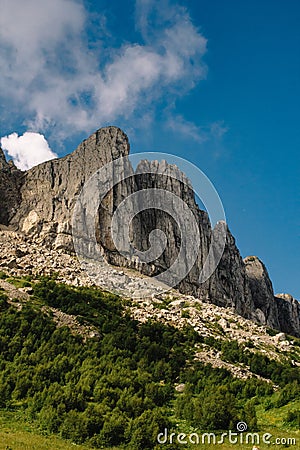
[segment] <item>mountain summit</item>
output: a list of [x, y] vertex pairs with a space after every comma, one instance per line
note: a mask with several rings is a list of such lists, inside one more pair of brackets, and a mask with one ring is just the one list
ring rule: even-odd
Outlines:
[[[183, 173], [176, 179], [170, 176], [169, 165], [164, 161], [142, 161], [135, 170], [131, 168], [132, 176], [113, 187], [101, 203], [95, 220], [97, 241], [107, 262], [113, 265], [137, 270], [148, 276], [152, 276], [162, 272], [170, 266], [180, 253], [181, 234], [175, 220], [167, 213], [153, 207], [142, 211], [132, 220], [131, 233], [133, 245], [143, 253], [149, 249], [149, 237], [153, 230], [161, 230], [167, 237], [167, 245], [163, 253], [148, 264], [141, 263], [135, 258], [128, 258], [118, 252], [111, 237], [111, 223], [114, 212], [125, 198], [140, 191], [154, 188], [174, 194], [186, 203], [195, 218], [199, 229], [200, 242], [198, 255], [192, 268], [184, 279], [176, 286], [179, 291], [193, 296], [222, 307], [229, 307], [238, 314], [255, 322], [300, 337], [300, 304], [292, 297], [285, 294], [275, 296], [267, 270], [262, 262], [255, 256], [249, 256], [243, 261], [231, 232], [227, 229], [225, 249], [219, 265], [211, 277], [204, 283], [199, 283], [199, 275], [207, 257], [212, 236], [212, 229], [207, 213], [198, 208], [191, 185], [182, 182]], [[75, 205], [83, 186], [95, 172], [114, 160], [128, 155], [130, 148], [128, 139], [124, 132], [116, 127], [107, 127], [99, 130], [82, 142], [74, 152], [66, 156], [43, 163], [25, 172], [20, 171], [10, 162], [6, 162], [4, 155], [0, 148], [0, 195], [2, 200], [0, 212], [0, 224], [33, 241], [39, 245], [67, 253], [73, 253], [72, 220]], [[141, 168], [151, 164], [151, 173], [142, 173]]]

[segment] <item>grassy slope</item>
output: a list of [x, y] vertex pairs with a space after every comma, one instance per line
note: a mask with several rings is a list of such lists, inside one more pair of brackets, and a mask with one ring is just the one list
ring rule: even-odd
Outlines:
[[[47, 435], [40, 433], [33, 424], [26, 422], [21, 413], [16, 412], [0, 411], [0, 450], [72, 450], [76, 449], [79, 450], [92, 450], [91, 447], [84, 445], [78, 445], [60, 438], [54, 435]], [[108, 450], [116, 450], [118, 449], [112, 447]], [[120, 446], [118, 450], [122, 450]]]
[[[34, 425], [27, 422], [19, 412], [10, 412], [1, 410], [0, 413], [0, 450], [58, 450], [62, 449], [66, 450], [70, 450], [75, 448], [79, 450], [92, 450], [91, 447], [83, 445], [76, 445], [54, 435], [43, 435]], [[297, 450], [300, 446], [300, 431], [284, 429], [282, 421], [289, 409], [294, 409], [299, 407], [299, 401], [297, 406], [294, 402], [283, 407], [270, 410], [266, 412], [259, 408], [258, 413], [260, 428], [260, 435], [262, 436], [264, 432], [272, 433], [273, 438], [296, 438], [296, 445], [282, 445], [284, 444], [271, 445], [277, 449], [284, 449], [289, 448]], [[227, 443], [217, 446], [224, 450], [243, 449], [247, 449], [251, 450], [252, 444], [239, 444], [235, 445]], [[192, 445], [188, 447], [197, 450], [210, 450], [216, 447], [211, 444], [205, 444], [200, 446]], [[270, 449], [270, 445], [259, 443], [260, 450], [265, 450]], [[108, 450], [122, 450], [122, 447], [114, 448]], [[179, 432], [183, 431], [180, 426]], [[181, 448], [188, 448], [182, 445]], [[163, 449], [164, 445], [159, 446]]]
[[[14, 413], [5, 411], [0, 411], [0, 450], [47, 450], [58, 450], [62, 449], [67, 450], [74, 450], [74, 444], [70, 443], [55, 436], [46, 436], [38, 433], [34, 426], [25, 422], [22, 417], [18, 412]], [[76, 446], [78, 450], [88, 449], [88, 447]]]
[[[33, 425], [27, 422], [21, 412], [10, 412], [6, 410], [0, 410], [0, 450], [35, 450], [46, 449], [50, 450], [63, 449], [72, 449], [76, 448], [80, 450], [91, 449], [91, 447], [83, 445], [76, 445], [57, 436], [44, 434]], [[258, 425], [261, 430], [260, 435], [266, 432], [271, 433], [276, 438], [295, 438], [298, 445], [289, 447], [296, 449], [300, 448], [300, 433], [294, 429], [288, 430], [284, 424], [284, 420], [290, 410], [300, 410], [300, 401], [296, 402], [291, 402], [280, 408], [273, 408], [265, 411], [262, 405], [257, 406]], [[252, 446], [251, 444], [236, 445], [228, 444], [217, 445], [223, 450], [240, 449], [247, 449], [251, 450]], [[180, 448], [190, 448], [202, 450], [206, 450], [214, 448], [213, 444], [196, 446], [192, 445], [189, 447], [181, 444]], [[184, 422], [178, 426], [178, 433], [185, 432]], [[275, 448], [282, 449], [290, 446], [280, 444], [275, 446]], [[260, 450], [269, 448], [271, 446], [261, 443]], [[276, 393], [272, 397], [276, 399]], [[124, 447], [117, 447], [120, 450]], [[164, 448], [164, 444], [159, 447]]]

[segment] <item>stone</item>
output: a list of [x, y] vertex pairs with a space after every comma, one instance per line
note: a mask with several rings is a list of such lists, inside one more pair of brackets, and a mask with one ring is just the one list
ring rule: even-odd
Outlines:
[[0, 146], [0, 196], [1, 200], [0, 217], [0, 224], [5, 225], [9, 225], [12, 218], [16, 213], [21, 200], [20, 190], [22, 182], [23, 173], [15, 167], [13, 163], [7, 162], [3, 151]]
[[7, 262], [6, 265], [7, 267], [11, 269], [16, 268], [18, 268], [18, 266], [17, 262], [15, 258], [13, 258]]
[[74, 205], [83, 185], [95, 171], [120, 156], [126, 156], [129, 152], [129, 145], [127, 137], [121, 130], [115, 127], [109, 127], [98, 131], [82, 142], [76, 150], [63, 158], [51, 160], [34, 167], [21, 175], [19, 184], [15, 186], [16, 197], [18, 197], [17, 209], [13, 216], [13, 211], [9, 211], [9, 225], [26, 233], [33, 234], [35, 238], [40, 237], [46, 245], [58, 248], [66, 248], [72, 250], [71, 223]]
[[265, 266], [259, 258], [255, 256], [249, 256], [244, 259], [244, 261], [248, 280], [251, 293], [256, 311], [255, 313], [261, 323], [275, 329], [279, 329], [279, 324], [278, 311], [276, 303], [274, 300], [274, 293], [271, 281]]
[[289, 294], [276, 294], [275, 300], [278, 310], [279, 325], [279, 329], [288, 334], [295, 336], [300, 337], [300, 305], [299, 301]]
[[185, 384], [184, 383], [180, 383], [182, 384], [179, 384], [175, 386], [175, 390], [180, 393], [184, 392], [185, 388]]
[[[121, 168], [125, 168], [131, 176], [113, 188], [102, 201], [96, 219], [96, 237], [101, 253], [108, 263], [124, 268], [134, 269], [148, 276], [156, 275], [164, 272], [176, 259], [180, 251], [181, 235], [177, 223], [172, 219], [172, 215], [158, 209], [148, 209], [143, 211], [134, 218], [129, 229], [133, 246], [141, 252], [147, 251], [149, 247], [149, 236], [157, 228], [168, 237], [165, 250], [149, 264], [144, 264], [136, 254], [129, 257], [118, 252], [111, 235], [111, 221], [115, 210], [123, 200], [132, 194], [149, 189], [161, 189], [176, 195], [187, 205], [194, 216], [200, 237], [200, 247], [195, 263], [186, 277], [177, 284], [176, 288], [183, 294], [187, 294], [228, 309], [248, 319], [252, 319], [258, 323], [296, 336], [300, 335], [300, 314], [299, 303], [293, 297], [284, 295], [274, 296], [273, 288], [267, 270], [262, 262], [256, 257], [248, 257], [243, 261], [230, 230], [226, 227], [226, 245], [221, 261], [212, 276], [204, 283], [199, 283], [199, 275], [207, 257], [212, 236], [212, 229], [207, 213], [199, 209], [191, 184], [180, 170], [164, 161], [141, 161], [135, 170], [126, 162]], [[40, 253], [42, 247], [61, 255], [74, 252], [72, 236], [72, 220], [74, 208], [84, 183], [99, 169], [120, 157], [128, 155], [130, 148], [128, 139], [124, 132], [116, 127], [107, 127], [99, 130], [82, 142], [74, 152], [64, 157], [45, 162], [25, 172], [19, 171], [13, 164], [6, 161], [4, 154], [0, 148], [0, 195], [2, 200], [0, 212], [0, 224], [22, 235], [28, 246], [37, 245], [36, 252]], [[100, 279], [112, 286], [118, 287], [121, 292], [131, 290], [131, 294], [138, 295], [145, 287], [141, 280], [132, 282], [132, 287], [126, 277], [120, 276], [118, 270], [116, 274], [101, 275]], [[47, 258], [53, 258], [52, 265], [53, 272], [61, 267], [52, 254], [39, 260], [39, 272], [44, 273]], [[9, 260], [8, 264], [17, 269], [20, 262]], [[151, 297], [154, 292], [152, 288], [142, 294]], [[81, 241], [83, 246], [90, 246], [89, 239]], [[29, 257], [23, 266], [33, 266]], [[181, 261], [182, 269], [186, 268], [185, 258]], [[174, 205], [174, 217], [177, 210]], [[128, 209], [133, 208], [129, 202]]]
[[223, 318], [221, 318], [218, 322], [218, 323], [223, 329], [227, 329], [228, 327], [228, 322]]
[[285, 333], [281, 333], [283, 332], [276, 334], [274, 337], [274, 341], [278, 342], [285, 341], [286, 339]]
[[39, 217], [36, 211], [32, 210], [31, 210], [27, 216], [25, 218], [23, 222], [22, 229], [23, 232], [28, 233], [29, 233], [37, 228], [37, 224], [39, 223]]

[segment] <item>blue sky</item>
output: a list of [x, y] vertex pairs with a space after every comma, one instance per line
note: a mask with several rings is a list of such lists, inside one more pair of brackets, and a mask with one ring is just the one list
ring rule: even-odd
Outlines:
[[188, 0], [180, 2], [163, 0], [109, 1], [54, 0], [44, 3], [39, 0], [0, 0], [0, 103], [1, 107], [0, 128], [1, 143], [20, 166], [28, 167], [44, 159], [70, 152], [93, 131], [108, 124], [120, 126], [130, 137], [132, 152], [155, 151], [171, 153], [188, 159], [204, 171], [214, 184], [222, 199], [228, 223], [243, 257], [254, 253], [266, 264], [276, 292], [288, 292], [300, 299], [299, 276], [299, 246], [300, 52], [300, 3], [296, 0], [251, 0]]

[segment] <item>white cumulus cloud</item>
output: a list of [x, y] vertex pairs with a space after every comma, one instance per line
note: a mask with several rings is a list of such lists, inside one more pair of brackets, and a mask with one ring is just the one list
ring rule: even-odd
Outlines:
[[46, 139], [42, 134], [31, 132], [26, 132], [20, 137], [17, 133], [13, 133], [7, 136], [1, 138], [1, 146], [13, 160], [17, 167], [22, 170], [26, 170], [38, 164], [57, 157], [57, 156], [50, 148]]
[[[134, 119], [150, 113], [155, 102], [159, 103], [162, 98], [172, 101], [192, 88], [198, 81], [206, 77], [206, 67], [202, 60], [206, 50], [206, 40], [192, 22], [186, 9], [173, 2], [150, 0], [136, 0], [136, 29], [141, 37], [131, 42], [125, 40], [117, 47], [112, 45], [112, 40], [103, 27], [104, 19], [92, 22], [82, 0], [0, 0], [0, 74], [2, 113], [17, 117], [20, 124], [27, 124], [31, 130], [51, 134], [60, 140], [75, 132], [88, 132], [106, 124], [123, 119], [134, 123]], [[93, 42], [89, 42], [89, 31], [93, 25]]]

